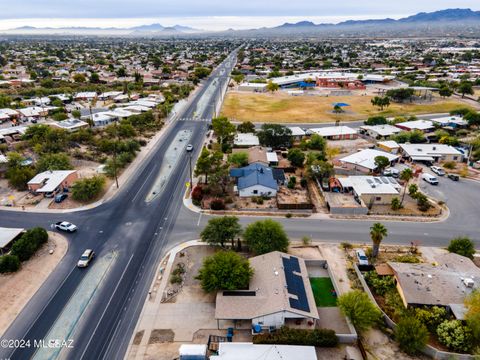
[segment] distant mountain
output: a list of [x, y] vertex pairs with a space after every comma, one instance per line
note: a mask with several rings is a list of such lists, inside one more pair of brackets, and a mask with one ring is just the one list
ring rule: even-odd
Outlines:
[[284, 23], [284, 24], [277, 27], [275, 27], [281, 29], [284, 28], [294, 28], [309, 27], [313, 27], [318, 26], [313, 23], [314, 22], [308, 21], [299, 21], [301, 22], [293, 23]]
[[156, 23], [155, 24], [145, 25], [138, 26], [129, 28], [129, 30], [140, 31], [161, 31], [166, 28], [160, 24]]
[[476, 20], [480, 21], [480, 11], [473, 11], [470, 9], [449, 9], [437, 11], [429, 13], [422, 12], [412, 16], [398, 20], [398, 21], [403, 23], [420, 22], [436, 22], [465, 21]]

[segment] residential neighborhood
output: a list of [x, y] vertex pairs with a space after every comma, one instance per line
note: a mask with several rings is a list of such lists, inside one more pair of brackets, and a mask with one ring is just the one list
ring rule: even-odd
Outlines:
[[332, 4], [303, 0], [291, 4], [249, 0], [239, 3], [182, 0], [171, 4], [143, 0], [135, 3], [81, 0], [74, 5], [46, 0], [39, 5], [30, 0], [6, 3], [0, 18], [0, 353], [0, 359], [251, 360], [343, 359], [352, 360], [475, 360], [480, 354], [480, 7], [446, 1], [444, 10], [432, 1], [370, 4], [366, 1]]

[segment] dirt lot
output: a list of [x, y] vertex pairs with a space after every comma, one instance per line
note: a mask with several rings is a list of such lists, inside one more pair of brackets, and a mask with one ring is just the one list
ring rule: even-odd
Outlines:
[[[44, 282], [66, 253], [68, 246], [67, 240], [60, 234], [49, 232], [49, 240], [31, 259], [23, 263], [21, 269], [14, 274], [0, 275], [0, 307], [2, 310], [0, 313], [0, 334], [3, 334], [10, 324], [21, 311], [25, 305]], [[53, 254], [49, 254], [49, 250], [54, 250]]]
[[[392, 103], [385, 111], [380, 111], [370, 103], [373, 96], [337, 96], [333, 97], [319, 96], [291, 96], [283, 92], [279, 92], [272, 94], [255, 94], [230, 91], [227, 95], [222, 110], [222, 114], [235, 121], [280, 122], [332, 122], [337, 120], [344, 121], [350, 121], [364, 119], [370, 116], [378, 115], [391, 116], [449, 112], [454, 109], [465, 107], [464, 103], [454, 100], [445, 100], [437, 98], [432, 102], [420, 104], [400, 104]], [[350, 104], [345, 113], [335, 115], [332, 111], [332, 102], [344, 102]]]

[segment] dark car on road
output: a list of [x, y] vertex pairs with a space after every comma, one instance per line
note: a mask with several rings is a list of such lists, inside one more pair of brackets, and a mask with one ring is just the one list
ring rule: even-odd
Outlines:
[[459, 177], [460, 179], [459, 175], [455, 174], [448, 174], [448, 178], [454, 181], [459, 181]]

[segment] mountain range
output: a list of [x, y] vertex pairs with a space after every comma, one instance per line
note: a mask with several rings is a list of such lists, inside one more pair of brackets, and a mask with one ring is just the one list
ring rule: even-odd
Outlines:
[[349, 20], [335, 24], [331, 23], [315, 24], [309, 21], [303, 21], [295, 23], [285, 23], [277, 27], [243, 30], [230, 29], [218, 32], [204, 31], [181, 25], [166, 27], [158, 23], [126, 28], [76, 27], [54, 28], [40, 28], [25, 26], [9, 30], [3, 31], [4, 34], [36, 34], [69, 35], [142, 36], [208, 36], [212, 35], [221, 36], [333, 36], [351, 37], [372, 36], [395, 36], [404, 37], [427, 36], [480, 36], [480, 11], [474, 11], [470, 9], [446, 9], [428, 13], [423, 12], [407, 17], [395, 20], [390, 18], [362, 20]]

